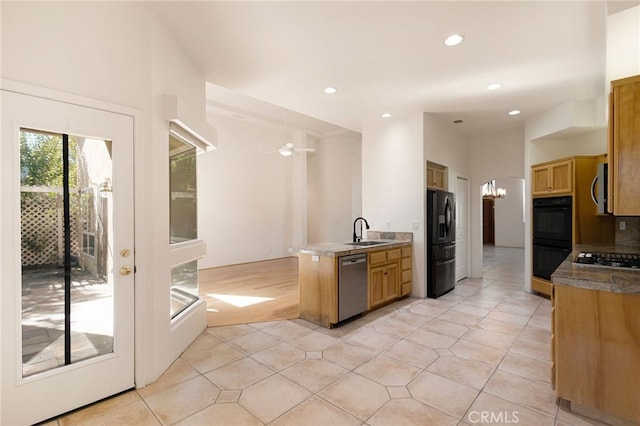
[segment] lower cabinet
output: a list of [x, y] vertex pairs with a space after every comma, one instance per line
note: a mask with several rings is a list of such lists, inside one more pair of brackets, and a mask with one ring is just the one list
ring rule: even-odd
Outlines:
[[[299, 253], [299, 317], [308, 321], [330, 328], [338, 323], [338, 257]], [[373, 310], [399, 298], [410, 294], [412, 290], [412, 245], [408, 246], [367, 251], [368, 265], [368, 297], [367, 304], [368, 310]]]
[[369, 304], [368, 302], [369, 310], [396, 299], [400, 293], [400, 279], [399, 272], [401, 256], [401, 248], [387, 250], [373, 251], [368, 254], [369, 274]]
[[404, 296], [409, 295], [412, 291], [412, 247], [403, 247], [401, 253], [402, 256], [401, 261], [400, 296]]
[[553, 287], [552, 350], [552, 381], [558, 396], [580, 406], [595, 410], [636, 423], [640, 422], [640, 354], [640, 295], [616, 293], [558, 285]]
[[394, 262], [384, 265], [371, 268], [369, 275], [369, 309], [374, 308], [380, 305], [395, 299], [398, 297], [398, 262]]

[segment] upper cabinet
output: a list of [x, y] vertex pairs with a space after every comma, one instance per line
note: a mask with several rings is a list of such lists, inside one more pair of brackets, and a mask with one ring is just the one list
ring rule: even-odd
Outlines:
[[609, 196], [608, 211], [614, 215], [627, 216], [640, 216], [640, 186], [638, 182], [640, 175], [640, 75], [628, 78], [612, 81], [610, 98], [608, 154], [609, 160], [609, 175], [608, 188]]
[[428, 162], [427, 163], [426, 171], [427, 179], [426, 185], [428, 189], [432, 189], [447, 190], [447, 186], [445, 181], [446, 177], [446, 168], [443, 166], [436, 163]]
[[573, 179], [572, 160], [564, 160], [538, 165], [532, 167], [532, 196], [540, 196], [570, 194], [573, 189]]

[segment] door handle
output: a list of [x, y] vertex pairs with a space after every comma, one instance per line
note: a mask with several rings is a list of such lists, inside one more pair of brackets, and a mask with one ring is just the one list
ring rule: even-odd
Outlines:
[[131, 274], [132, 270], [133, 269], [129, 266], [122, 266], [119, 271], [121, 275], [125, 276]]
[[593, 180], [591, 186], [591, 198], [595, 205], [598, 206], [598, 202], [595, 193], [596, 187], [598, 179], [598, 175], [596, 175]]

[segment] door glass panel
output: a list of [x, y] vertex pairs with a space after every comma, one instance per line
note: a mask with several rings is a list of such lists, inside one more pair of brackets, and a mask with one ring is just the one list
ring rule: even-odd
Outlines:
[[20, 137], [21, 220], [22, 304], [22, 372], [24, 377], [99, 355], [113, 352], [113, 259], [111, 246], [112, 236], [111, 181], [112, 175], [111, 142], [107, 141], [21, 129]]
[[170, 135], [169, 139], [170, 181], [170, 244], [197, 239], [197, 202], [196, 179], [196, 149], [193, 145], [185, 143]]

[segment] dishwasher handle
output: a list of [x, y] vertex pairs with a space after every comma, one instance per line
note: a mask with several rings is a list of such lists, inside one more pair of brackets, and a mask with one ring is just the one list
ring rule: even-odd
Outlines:
[[342, 260], [342, 266], [347, 266], [355, 264], [363, 263], [367, 261], [366, 255], [364, 256], [347, 259]]

